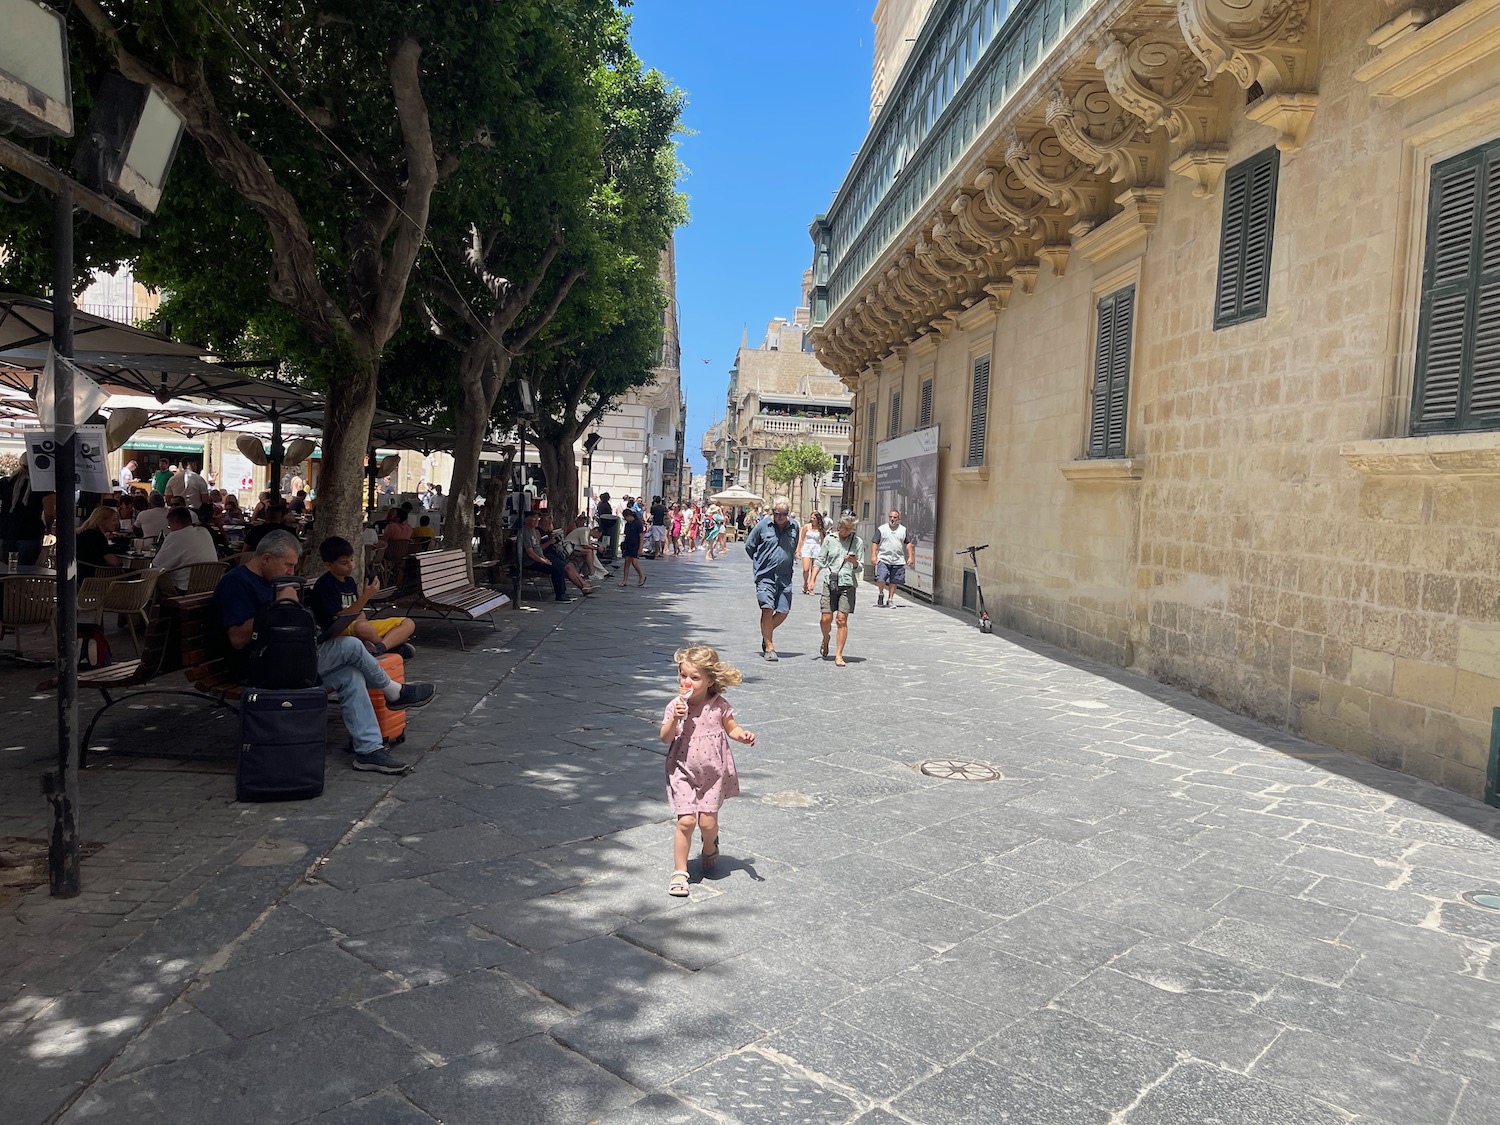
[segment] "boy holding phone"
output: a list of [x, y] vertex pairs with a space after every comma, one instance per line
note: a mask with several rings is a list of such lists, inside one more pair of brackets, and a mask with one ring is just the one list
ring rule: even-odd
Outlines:
[[415, 631], [415, 621], [404, 617], [389, 617], [370, 620], [364, 615], [367, 604], [380, 588], [379, 579], [372, 578], [361, 587], [354, 577], [354, 549], [347, 539], [329, 536], [318, 549], [326, 571], [313, 586], [311, 608], [320, 630], [319, 642], [346, 635], [361, 640], [375, 656], [394, 651], [408, 661], [417, 654], [409, 642]]

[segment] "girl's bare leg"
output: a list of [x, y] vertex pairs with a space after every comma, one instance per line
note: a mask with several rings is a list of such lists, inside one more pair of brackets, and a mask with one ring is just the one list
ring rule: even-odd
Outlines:
[[698, 819], [694, 814], [685, 814], [677, 818], [674, 840], [674, 871], [686, 871], [693, 833]]

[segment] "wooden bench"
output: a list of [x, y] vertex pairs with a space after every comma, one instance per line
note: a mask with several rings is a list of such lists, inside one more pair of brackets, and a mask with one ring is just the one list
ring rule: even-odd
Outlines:
[[[212, 604], [212, 593], [162, 599], [141, 637], [141, 657], [78, 673], [78, 686], [99, 691], [104, 702], [91, 719], [82, 739], [84, 764], [88, 762], [88, 748], [97, 722], [115, 705], [147, 695], [177, 695], [202, 701], [207, 695], [215, 706], [226, 706], [233, 710], [242, 688], [228, 677], [214, 637], [218, 620]], [[196, 690], [151, 686], [159, 678], [181, 671]], [[199, 756], [162, 750], [112, 752], [125, 756], [184, 758]], [[132, 688], [147, 689], [122, 694]]]
[[493, 614], [511, 601], [509, 597], [496, 591], [474, 585], [469, 579], [466, 554], [462, 549], [427, 550], [406, 558], [394, 606], [428, 610], [454, 623], [461, 649], [465, 648], [462, 632], [458, 628], [458, 618], [476, 622], [488, 615], [493, 629], [497, 627]]

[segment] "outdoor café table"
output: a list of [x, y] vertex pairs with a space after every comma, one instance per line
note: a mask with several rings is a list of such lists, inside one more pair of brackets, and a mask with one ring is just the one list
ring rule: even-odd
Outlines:
[[35, 565], [27, 566], [18, 566], [13, 572], [0, 559], [0, 577], [5, 577], [14, 574], [20, 576], [27, 576], [56, 577], [56, 570]]

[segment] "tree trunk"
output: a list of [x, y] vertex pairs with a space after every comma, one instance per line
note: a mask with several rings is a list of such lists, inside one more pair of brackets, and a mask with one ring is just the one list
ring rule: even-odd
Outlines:
[[368, 441], [376, 405], [377, 363], [370, 361], [368, 365], [354, 368], [328, 388], [322, 439], [322, 465], [316, 509], [316, 533], [320, 539], [339, 535], [358, 546], [364, 524], [364, 469]]
[[539, 436], [537, 448], [539, 461], [546, 477], [549, 509], [557, 521], [576, 515], [580, 510], [578, 486], [578, 472], [572, 440], [544, 434]]

